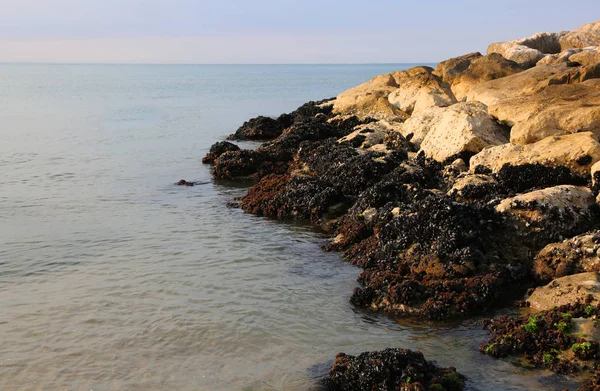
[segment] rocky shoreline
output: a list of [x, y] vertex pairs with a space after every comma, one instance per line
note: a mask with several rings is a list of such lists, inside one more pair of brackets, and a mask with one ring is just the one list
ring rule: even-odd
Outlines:
[[[332, 237], [325, 250], [341, 252], [343, 258], [361, 268], [360, 285], [350, 299], [356, 306], [397, 316], [409, 316], [440, 320], [473, 316], [506, 306], [519, 305], [531, 312], [523, 317], [501, 317], [484, 322], [492, 338], [481, 345], [481, 352], [496, 357], [521, 356], [531, 365], [559, 373], [588, 372], [590, 377], [581, 390], [600, 389], [600, 355], [595, 320], [600, 308], [600, 208], [597, 201], [600, 182], [600, 21], [570, 32], [540, 33], [528, 38], [490, 45], [487, 54], [474, 53], [440, 62], [435, 70], [423, 66], [379, 76], [331, 99], [307, 103], [291, 113], [276, 118], [258, 117], [245, 122], [228, 140], [260, 140], [265, 142], [255, 150], [244, 150], [226, 140], [214, 144], [202, 162], [213, 165], [214, 179], [254, 179], [257, 183], [235, 204], [247, 212], [272, 219], [305, 219]], [[465, 379], [453, 369], [438, 368], [417, 352], [391, 349], [354, 356], [338, 355], [325, 386], [331, 390], [461, 390]]]

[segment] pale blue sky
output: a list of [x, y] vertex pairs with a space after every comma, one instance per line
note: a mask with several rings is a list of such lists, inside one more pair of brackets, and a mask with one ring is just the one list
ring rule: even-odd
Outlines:
[[387, 62], [434, 62], [472, 51], [484, 51], [489, 43], [527, 36], [539, 31], [569, 30], [600, 18], [600, 0], [578, 0], [571, 9], [561, 0], [371, 0], [301, 0], [16, 0], [0, 0], [0, 61], [194, 63], [364, 63]]

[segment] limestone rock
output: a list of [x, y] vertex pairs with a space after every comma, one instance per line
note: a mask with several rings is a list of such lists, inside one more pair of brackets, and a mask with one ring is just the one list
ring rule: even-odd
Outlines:
[[427, 125], [430, 130], [425, 136], [421, 145], [421, 150], [427, 156], [439, 161], [443, 161], [449, 157], [465, 152], [476, 153], [487, 147], [504, 144], [508, 141], [505, 130], [488, 114], [486, 105], [476, 102], [460, 103], [446, 108], [436, 109]]
[[562, 36], [559, 41], [562, 50], [577, 48], [583, 48], [591, 46], [600, 46], [600, 21], [596, 21], [582, 26]]
[[449, 106], [457, 102], [455, 97], [450, 88], [450, 86], [439, 77], [433, 74], [427, 69], [426, 71], [414, 74], [409, 77], [404, 77], [399, 83], [399, 87], [388, 96], [389, 102], [403, 111], [409, 114], [417, 114], [431, 107], [444, 107]]
[[398, 88], [398, 84], [395, 78], [396, 73], [391, 73], [377, 76], [367, 82], [341, 93], [334, 102], [334, 111], [339, 114], [346, 115], [355, 115], [362, 119], [369, 117], [377, 119], [400, 120], [409, 117], [388, 101], [388, 95], [393, 91]]
[[594, 272], [582, 273], [559, 278], [542, 287], [536, 288], [527, 300], [535, 310], [549, 310], [555, 307], [574, 303], [578, 301], [585, 303], [591, 294], [592, 299], [590, 305], [596, 306], [600, 299], [600, 274]]
[[434, 74], [440, 77], [447, 83], [452, 84], [456, 76], [466, 71], [474, 60], [482, 57], [481, 53], [475, 52], [440, 62], [437, 66]]
[[444, 110], [444, 108], [433, 107], [423, 112], [412, 116], [402, 124], [402, 125], [399, 129], [400, 133], [408, 140], [418, 147], [421, 145], [426, 135], [427, 135], [438, 118]]
[[485, 149], [470, 159], [470, 166], [472, 173], [478, 165], [488, 168], [497, 173], [505, 163], [515, 166], [531, 163], [536, 163], [551, 167], [556, 166], [566, 166], [576, 175], [587, 177], [593, 164], [600, 160], [600, 144], [596, 136], [591, 131], [562, 136], [552, 136], [532, 144], [524, 145], [517, 145], [507, 144]]
[[559, 33], [538, 33], [530, 37], [511, 41], [491, 44], [487, 50], [487, 54], [496, 53], [500, 54], [504, 57], [526, 67], [532, 67], [547, 54], [559, 53], [561, 50], [560, 39], [568, 32], [561, 32]]
[[582, 49], [569, 49], [556, 54], [549, 54], [544, 56], [536, 65], [549, 65], [553, 64], [566, 63], [570, 61], [570, 57], [575, 54], [579, 53]]
[[501, 78], [524, 71], [525, 68], [513, 61], [507, 59], [497, 53], [493, 53], [489, 55], [473, 59], [467, 70], [455, 76], [451, 88], [458, 100], [462, 100], [466, 97], [468, 92], [473, 85]]
[[553, 243], [548, 245], [539, 252], [534, 261], [534, 270], [536, 279], [543, 282], [547, 282], [555, 278], [582, 272], [600, 272], [600, 231], [593, 232], [577, 236], [559, 243]]
[[[497, 212], [502, 213], [512, 218], [517, 224], [517, 228], [523, 232], [522, 236], [528, 240], [534, 240], [539, 244], [546, 244], [551, 241], [560, 240], [566, 236], [576, 235], [586, 231], [591, 228], [595, 216], [594, 212], [595, 198], [591, 190], [586, 187], [582, 187], [570, 185], [561, 185], [514, 196], [501, 201], [495, 208]], [[534, 236], [528, 237], [529, 233]]]
[[583, 131], [590, 131], [600, 134], [600, 65], [581, 67], [567, 67], [564, 63], [555, 65], [540, 65], [523, 72], [472, 86], [467, 93], [467, 101], [480, 101], [488, 106], [490, 114], [511, 127], [511, 142], [517, 144], [525, 144], [537, 141], [551, 135], [559, 135]]
[[594, 46], [592, 47], [588, 47], [578, 51], [574, 54], [569, 57], [569, 61], [570, 61], [584, 65], [591, 65], [595, 64], [600, 63], [600, 50], [599, 46]]

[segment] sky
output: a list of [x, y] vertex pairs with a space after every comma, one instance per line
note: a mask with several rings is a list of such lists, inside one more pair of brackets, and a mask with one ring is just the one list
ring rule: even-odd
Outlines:
[[570, 30], [600, 18], [600, 0], [578, 0], [574, 11], [561, 0], [310, 0], [10, 0], [0, 0], [0, 62], [171, 63], [418, 63], [436, 62], [473, 51], [484, 52], [489, 43], [529, 36], [535, 32]]

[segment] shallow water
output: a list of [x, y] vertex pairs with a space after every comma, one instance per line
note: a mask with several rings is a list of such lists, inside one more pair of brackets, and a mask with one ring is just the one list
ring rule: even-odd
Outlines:
[[[476, 351], [486, 335], [474, 321], [442, 326], [418, 322], [395, 322], [389, 318], [356, 310], [347, 302], [359, 271], [334, 254], [322, 252], [319, 247], [324, 238], [306, 226], [265, 220], [225, 207], [226, 202], [244, 193], [243, 185], [211, 182], [209, 169], [199, 162], [212, 143], [233, 132], [243, 121], [258, 114], [277, 115], [309, 100], [330, 97], [378, 74], [407, 67], [403, 65], [334, 66], [149, 66], [27, 65], [0, 65], [0, 342], [0, 390], [46, 389], [143, 390], [299, 390], [312, 388], [339, 350], [350, 354], [389, 347], [417, 348], [443, 366], [453, 365], [469, 377], [470, 390], [562, 389], [572, 385], [549, 373], [529, 372], [510, 362], [493, 360]], [[181, 178], [202, 183], [194, 187], [172, 186]]]

